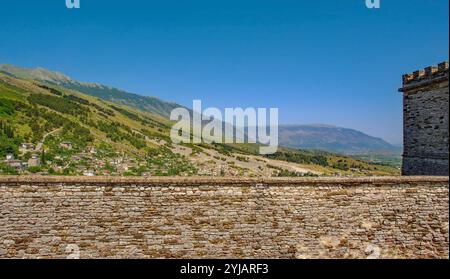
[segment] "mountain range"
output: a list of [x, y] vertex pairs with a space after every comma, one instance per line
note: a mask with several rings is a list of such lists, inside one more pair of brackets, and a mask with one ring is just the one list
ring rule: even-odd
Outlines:
[[53, 84], [77, 91], [82, 93], [109, 101], [129, 106], [134, 107], [147, 112], [155, 113], [168, 118], [171, 112], [174, 108], [181, 107], [179, 104], [162, 100], [156, 97], [144, 96], [124, 91], [116, 88], [93, 82], [80, 82], [69, 77], [62, 73], [50, 71], [43, 68], [37, 68], [31, 69], [19, 67], [12, 65], [2, 64], [0, 67], [1, 72], [7, 73], [19, 78], [35, 80], [38, 81]]
[[[352, 155], [369, 154], [392, 154], [397, 155], [401, 153], [401, 148], [392, 145], [380, 138], [373, 137], [356, 130], [326, 125], [281, 125], [279, 132], [279, 139], [280, 145], [292, 148], [301, 149], [313, 149]], [[101, 84], [90, 82], [81, 82], [73, 79], [62, 73], [50, 71], [43, 68], [24, 68], [12, 65], [0, 64], [0, 72], [22, 79], [32, 80], [48, 84], [52, 84], [89, 95], [107, 101], [127, 106], [168, 118], [173, 108], [182, 107], [181, 105], [163, 100], [157, 97], [144, 96]]]
[[[258, 152], [260, 144], [227, 144], [213, 143], [192, 144], [188, 143], [178, 144], [172, 141], [170, 135], [171, 122], [160, 113], [145, 111], [134, 106], [123, 104], [124, 100], [107, 100], [64, 86], [70, 84], [78, 83], [60, 74], [48, 75], [47, 71], [37, 70], [33, 72], [34, 78], [30, 75], [24, 76], [22, 71], [11, 73], [11, 67], [2, 67], [0, 74], [0, 159], [0, 175], [23, 174], [65, 175], [158, 176], [240, 176], [248, 177], [325, 176], [374, 176], [399, 174], [399, 168], [377, 162], [321, 151], [310, 151], [280, 147], [275, 154], [261, 156]], [[126, 96], [131, 98], [135, 95], [124, 92]], [[84, 90], [86, 84], [80, 83]]]
[[373, 154], [395, 155], [401, 153], [402, 148], [393, 145], [380, 138], [374, 137], [353, 129], [337, 127], [328, 125], [281, 125], [279, 128], [279, 141], [280, 145], [293, 148], [324, 150], [332, 152], [350, 155]]

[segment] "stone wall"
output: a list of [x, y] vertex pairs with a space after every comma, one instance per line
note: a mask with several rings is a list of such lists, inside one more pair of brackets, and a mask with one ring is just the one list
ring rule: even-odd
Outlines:
[[23, 177], [0, 177], [0, 258], [204, 258], [433, 258], [449, 258], [449, 193], [448, 177], [413, 177], [334, 179], [322, 178], [274, 179], [261, 180], [251, 179], [204, 178], [162, 179], [151, 178]]
[[403, 87], [399, 90], [404, 93], [404, 140], [403, 171], [403, 175], [449, 175], [449, 72], [448, 63], [442, 63], [437, 67], [429, 67], [425, 69], [403, 77]]

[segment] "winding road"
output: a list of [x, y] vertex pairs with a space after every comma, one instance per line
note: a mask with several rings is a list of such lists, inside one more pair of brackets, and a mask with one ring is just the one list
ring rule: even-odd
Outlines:
[[55, 133], [62, 129], [63, 128], [59, 128], [57, 129], [56, 129], [44, 135], [42, 140], [36, 145], [35, 151], [41, 151], [41, 150], [46, 138], [50, 135]]

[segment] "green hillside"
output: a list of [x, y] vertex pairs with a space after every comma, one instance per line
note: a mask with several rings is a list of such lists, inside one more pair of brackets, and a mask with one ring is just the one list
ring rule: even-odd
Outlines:
[[158, 114], [168, 118], [172, 110], [181, 106], [175, 103], [164, 101], [156, 97], [144, 96], [128, 92], [115, 88], [97, 83], [83, 82], [76, 81], [65, 75], [58, 72], [54, 72], [41, 68], [30, 69], [4, 64], [0, 66], [0, 72], [6, 73], [22, 79], [34, 80], [45, 83], [55, 85], [80, 92], [94, 97], [139, 109], [144, 111]]
[[[133, 107], [111, 102], [48, 82], [19, 78], [15, 75], [0, 73], [0, 174], [88, 175], [179, 176], [208, 175], [217, 176], [282, 176], [357, 175], [395, 175], [399, 173], [398, 169], [377, 164], [370, 164], [366, 162], [332, 154], [282, 148], [276, 154], [268, 156], [259, 156], [256, 151], [259, 146], [252, 144], [226, 145], [222, 144], [178, 145], [171, 142], [169, 135], [171, 124], [164, 115], [143, 111]], [[5, 160], [7, 155], [13, 155], [14, 159]]]
[[[16, 158], [25, 159], [37, 152], [42, 161], [55, 162], [56, 169], [44, 169], [52, 173], [60, 171], [64, 174], [79, 174], [89, 169], [94, 161], [106, 158], [110, 160], [119, 160], [131, 170], [130, 174], [148, 171], [163, 175], [195, 174], [195, 168], [179, 155], [172, 153], [169, 149], [162, 146], [154, 145], [145, 140], [145, 135], [154, 139], [168, 139], [167, 134], [169, 123], [160, 117], [140, 112], [134, 112], [117, 105], [110, 104], [92, 97], [63, 89], [16, 79], [4, 76], [0, 81], [0, 122], [2, 127], [0, 155], [13, 154]], [[41, 142], [43, 147], [31, 152], [19, 152], [20, 143], [31, 143], [37, 148]], [[95, 158], [82, 158], [87, 149], [95, 151]], [[70, 142], [70, 148], [61, 147], [61, 142]], [[113, 168], [104, 163], [106, 173]], [[148, 154], [158, 154], [161, 158], [154, 157]]]

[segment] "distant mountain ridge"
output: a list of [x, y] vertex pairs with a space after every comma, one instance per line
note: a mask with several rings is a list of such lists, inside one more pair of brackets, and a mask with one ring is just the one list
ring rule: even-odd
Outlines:
[[[401, 148], [397, 146], [392, 145], [380, 138], [373, 137], [352, 129], [344, 128], [321, 124], [314, 125], [281, 125], [279, 128], [279, 145], [299, 149], [312, 149], [344, 154], [350, 155], [371, 154], [401, 154]], [[89, 82], [82, 82], [72, 79], [63, 73], [50, 71], [40, 67], [32, 69], [4, 64], [0, 66], [0, 72], [19, 78], [32, 80], [52, 84], [76, 91], [108, 101], [135, 108], [147, 112], [153, 113], [168, 119], [172, 110], [182, 106], [172, 102], [168, 102], [156, 97], [149, 97], [127, 92], [116, 88], [97, 83]]]
[[116, 103], [134, 107], [144, 111], [158, 114], [165, 117], [169, 117], [171, 112], [174, 108], [183, 107], [180, 105], [172, 102], [168, 102], [155, 97], [144, 96], [132, 93], [112, 87], [97, 83], [86, 82], [82, 82], [72, 79], [63, 73], [50, 71], [43, 68], [34, 68], [29, 69], [16, 66], [3, 64], [4, 65], [0, 65], [0, 71], [23, 79], [29, 79], [58, 85], [69, 89], [74, 90], [99, 98]]
[[321, 125], [281, 125], [279, 128], [279, 145], [293, 148], [310, 149], [323, 150], [337, 153], [353, 155], [374, 153], [379, 154], [401, 154], [401, 148], [393, 145], [380, 138], [373, 137], [356, 130], [320, 124]]

